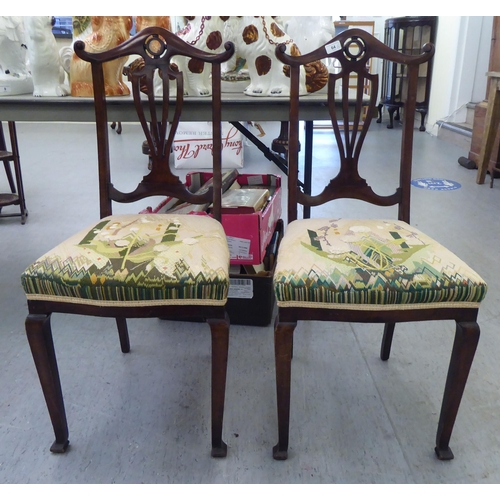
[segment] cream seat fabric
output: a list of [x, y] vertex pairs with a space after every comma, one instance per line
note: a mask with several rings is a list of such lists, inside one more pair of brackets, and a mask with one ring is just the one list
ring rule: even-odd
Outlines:
[[207, 216], [160, 214], [116, 215], [107, 217], [71, 237], [35, 261], [22, 275], [22, 283], [28, 299], [51, 300], [99, 305], [140, 306], [177, 304], [224, 305], [227, 299], [229, 284], [229, 254], [224, 229], [219, 222]]
[[420, 308], [435, 307], [441, 304], [446, 307], [477, 307], [486, 294], [487, 286], [483, 279], [464, 262], [441, 244], [405, 222], [396, 220], [316, 219], [301, 219], [289, 224], [281, 244], [280, 253], [274, 277], [274, 285], [279, 307], [293, 307], [350, 308], [358, 310]]

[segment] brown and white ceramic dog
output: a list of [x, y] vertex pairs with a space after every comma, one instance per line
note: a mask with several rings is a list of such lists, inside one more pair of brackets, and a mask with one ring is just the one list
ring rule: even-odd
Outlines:
[[[86, 50], [92, 52], [101, 52], [110, 49], [119, 45], [125, 41], [130, 37], [130, 31], [132, 27], [132, 16], [93, 16], [91, 20], [92, 24], [92, 32], [88, 37], [84, 39]], [[73, 53], [70, 66], [70, 84], [72, 96], [93, 96], [93, 91], [90, 64], [82, 60], [75, 54]], [[114, 61], [108, 62], [103, 65], [106, 95], [110, 96], [129, 95], [130, 91], [124, 82], [122, 72], [128, 58], [121, 58]]]
[[[224, 20], [218, 16], [191, 16], [186, 18], [188, 23], [184, 29], [176, 34], [186, 42], [204, 51], [217, 53], [223, 51], [223, 40]], [[184, 92], [186, 95], [201, 96], [206, 96], [211, 95], [211, 83], [210, 79], [211, 65], [198, 61], [192, 59], [188, 60], [182, 57], [175, 57], [172, 62], [183, 72], [184, 78]]]
[[[246, 60], [248, 70], [250, 78], [250, 84], [243, 93], [253, 96], [289, 96], [289, 76], [287, 67], [276, 58], [275, 54], [276, 46], [283, 43], [287, 46], [287, 53], [294, 55], [300, 55], [300, 51], [295, 43], [286, 33], [275, 17], [271, 16], [240, 16], [227, 18], [224, 33], [224, 39], [232, 41], [235, 45], [236, 54]], [[316, 67], [311, 66], [302, 72], [300, 93], [305, 94], [319, 90], [326, 84], [328, 75], [325, 65], [318, 61]]]

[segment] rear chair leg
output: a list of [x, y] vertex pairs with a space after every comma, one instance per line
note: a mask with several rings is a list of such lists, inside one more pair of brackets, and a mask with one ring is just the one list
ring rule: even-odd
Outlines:
[[384, 332], [381, 347], [380, 356], [381, 360], [386, 361], [389, 359], [391, 350], [393, 336], [395, 327], [395, 323], [386, 323], [384, 328]]
[[211, 387], [212, 413], [211, 417], [212, 421], [212, 447], [211, 456], [215, 458], [224, 458], [227, 454], [227, 445], [222, 439], [222, 435], [226, 382], [229, 340], [229, 318], [226, 312], [225, 319], [208, 319], [207, 322], [210, 326], [212, 338], [212, 380]]
[[478, 324], [475, 322], [465, 322], [461, 323], [457, 322], [455, 338], [445, 387], [441, 411], [436, 438], [436, 444], [435, 451], [439, 459], [444, 460], [454, 459], [454, 455], [449, 447], [449, 443], [461, 400], [465, 387], [479, 339], [480, 331]]
[[119, 336], [121, 349], [122, 353], [130, 353], [130, 344], [128, 331], [126, 318], [121, 317], [117, 317], [116, 320]]
[[29, 314], [25, 323], [28, 340], [38, 374], [56, 438], [50, 449], [51, 452], [58, 453], [64, 453], [69, 445], [67, 423], [62, 392], [52, 337], [50, 321], [50, 315]]
[[291, 371], [291, 364], [293, 345], [293, 333], [296, 326], [296, 322], [290, 323], [280, 323], [278, 314], [275, 325], [275, 355], [276, 377], [277, 402], [278, 424], [278, 443], [273, 449], [273, 458], [276, 460], [286, 460], [288, 455], [289, 431], [290, 405]]

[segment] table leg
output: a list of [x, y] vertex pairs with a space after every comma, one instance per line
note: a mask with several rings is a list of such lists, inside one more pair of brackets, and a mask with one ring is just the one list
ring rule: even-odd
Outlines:
[[229, 122], [238, 130], [258, 148], [264, 155], [268, 160], [276, 164], [285, 175], [288, 175], [288, 168], [287, 163], [285, 159], [276, 154], [261, 141], [253, 134], [247, 130], [247, 128], [239, 122]]
[[479, 184], [484, 184], [486, 174], [489, 170], [492, 180], [494, 177], [494, 171], [489, 166], [493, 147], [497, 132], [498, 132], [500, 123], [500, 77], [495, 77], [491, 76], [490, 89], [485, 120], [485, 126], [480, 153], [478, 163], [478, 171], [476, 181]]

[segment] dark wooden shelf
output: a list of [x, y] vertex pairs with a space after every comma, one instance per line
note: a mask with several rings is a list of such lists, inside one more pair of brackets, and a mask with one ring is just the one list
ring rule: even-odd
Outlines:
[[[435, 43], [437, 27], [437, 16], [407, 16], [396, 18], [387, 19], [385, 23], [384, 43], [394, 49], [406, 54], [417, 55], [421, 53], [423, 45], [427, 43]], [[382, 122], [382, 112], [385, 105], [389, 114], [390, 122], [387, 127], [393, 128], [394, 119], [399, 120], [400, 107], [404, 109], [404, 102], [406, 98], [407, 87], [407, 77], [404, 67], [400, 64], [384, 61], [382, 75], [381, 100], [378, 107], [379, 113], [378, 123]], [[428, 110], [432, 73], [432, 60], [423, 67], [423, 73], [419, 75], [417, 101], [418, 105], [416, 111], [421, 114], [421, 120], [420, 131], [425, 131], [425, 120]]]
[[12, 205], [19, 204], [19, 196], [16, 194], [4, 193], [0, 193], [0, 207], [2, 207]]
[[[28, 213], [26, 209], [24, 195], [19, 155], [15, 122], [9, 121], [8, 126], [11, 144], [12, 148], [12, 152], [7, 149], [2, 123], [0, 121], [0, 160], [4, 165], [5, 171], [11, 191], [11, 193], [0, 193], [0, 212], [4, 206], [18, 205], [20, 209], [19, 212], [9, 213], [0, 213], [1, 217], [10, 217], [21, 216], [21, 224], [24, 224]], [[10, 162], [14, 164], [14, 176], [12, 173]]]
[[0, 151], [0, 161], [13, 161], [14, 159], [14, 158], [13, 154], [9, 151]]

